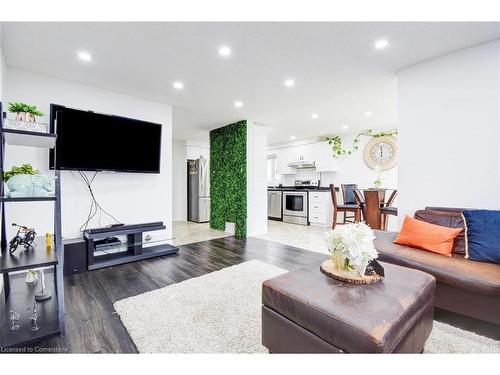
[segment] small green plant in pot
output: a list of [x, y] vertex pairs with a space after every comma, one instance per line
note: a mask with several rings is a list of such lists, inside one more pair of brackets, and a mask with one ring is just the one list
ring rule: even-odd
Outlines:
[[8, 111], [16, 114], [16, 120], [21, 121], [36, 122], [36, 117], [44, 116], [44, 113], [39, 110], [35, 105], [29, 105], [25, 103], [19, 102], [9, 102]]

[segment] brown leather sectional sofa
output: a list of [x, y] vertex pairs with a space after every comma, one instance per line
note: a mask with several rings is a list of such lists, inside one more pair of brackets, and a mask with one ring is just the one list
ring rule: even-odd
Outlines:
[[[473, 261], [465, 259], [465, 242], [463, 233], [455, 240], [452, 258], [442, 255], [427, 251], [399, 245], [392, 243], [398, 234], [394, 232], [375, 231], [376, 238], [375, 246], [379, 252], [379, 260], [423, 271], [432, 275], [436, 278], [435, 306], [444, 309], [500, 325], [500, 264]], [[454, 227], [464, 227], [460, 208], [426, 207], [426, 209], [415, 212], [415, 218], [439, 225]]]

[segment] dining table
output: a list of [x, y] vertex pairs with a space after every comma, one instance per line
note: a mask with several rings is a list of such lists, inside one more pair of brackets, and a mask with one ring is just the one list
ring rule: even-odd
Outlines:
[[369, 225], [371, 229], [383, 230], [382, 215], [380, 208], [384, 207], [386, 198], [386, 192], [395, 189], [377, 188], [369, 188], [365, 189], [356, 189], [363, 194], [365, 207], [363, 214], [364, 214], [364, 221]]

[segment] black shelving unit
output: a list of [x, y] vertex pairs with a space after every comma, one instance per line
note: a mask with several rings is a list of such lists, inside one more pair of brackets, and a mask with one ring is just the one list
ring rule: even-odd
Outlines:
[[[64, 299], [63, 268], [64, 250], [62, 242], [61, 219], [61, 201], [60, 172], [55, 169], [55, 194], [47, 197], [5, 197], [4, 183], [0, 181], [0, 229], [1, 233], [0, 248], [0, 273], [3, 277], [3, 300], [0, 304], [0, 347], [11, 347], [28, 345], [51, 336], [64, 333]], [[7, 249], [6, 218], [6, 210], [17, 203], [25, 205], [36, 202], [54, 202], [54, 240], [50, 247], [47, 246], [45, 236], [36, 237], [34, 248], [27, 251], [20, 247], [14, 254], [9, 254]], [[47, 134], [13, 129], [5, 129], [3, 123], [5, 116], [0, 102], [0, 154], [0, 176], [3, 176], [6, 145], [11, 145], [55, 149], [56, 134], [51, 133]], [[39, 285], [31, 286], [24, 282], [25, 274], [19, 271], [43, 267], [49, 269], [45, 270], [46, 288], [51, 291], [52, 298], [38, 303], [40, 329], [35, 332], [30, 331], [29, 318], [32, 313], [26, 309], [33, 304], [35, 292], [39, 289]], [[20, 313], [20, 319], [17, 323], [20, 327], [15, 331], [10, 330], [10, 309]]]

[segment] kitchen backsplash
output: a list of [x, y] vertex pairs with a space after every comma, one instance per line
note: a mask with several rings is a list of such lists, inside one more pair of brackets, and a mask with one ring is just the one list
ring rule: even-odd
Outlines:
[[335, 182], [335, 178], [336, 172], [325, 172], [321, 173], [310, 169], [299, 169], [295, 175], [284, 175], [278, 176], [276, 185], [280, 183], [284, 186], [293, 186], [296, 180], [307, 180], [320, 179], [322, 187], [328, 187], [328, 185]]

